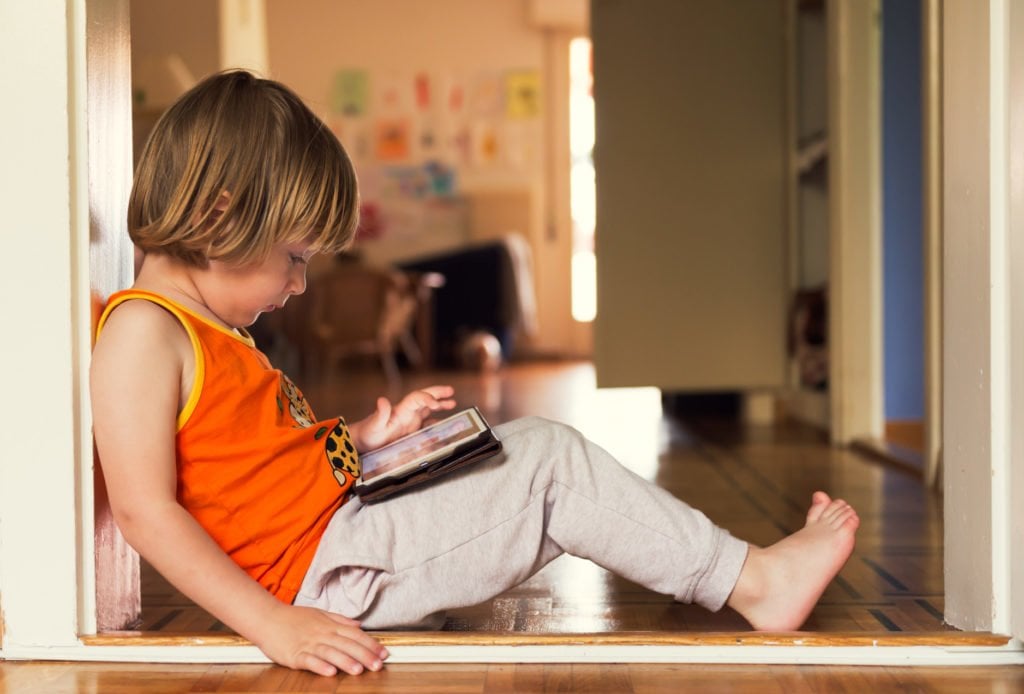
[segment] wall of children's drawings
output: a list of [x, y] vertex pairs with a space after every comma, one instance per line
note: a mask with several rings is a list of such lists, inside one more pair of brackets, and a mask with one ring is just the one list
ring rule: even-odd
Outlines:
[[[288, 2], [267, 1], [268, 45], [273, 76], [292, 86], [314, 107], [338, 136], [354, 160], [360, 180], [363, 219], [357, 249], [371, 261], [390, 262], [466, 244], [473, 235], [467, 198], [477, 191], [526, 190], [535, 198], [543, 193], [543, 33], [530, 25], [522, 0], [421, 2], [417, 0]], [[508, 229], [531, 236], [536, 229]]]
[[363, 203], [360, 246], [365, 253], [383, 260], [414, 256], [464, 243], [470, 233], [460, 178], [469, 170], [491, 169], [526, 173], [536, 162], [536, 148], [530, 141], [541, 111], [540, 76], [538, 71], [513, 71], [477, 75], [467, 78], [423, 72], [403, 75], [379, 74], [367, 69], [341, 68], [334, 73], [329, 88], [327, 123], [346, 146], [360, 171]]

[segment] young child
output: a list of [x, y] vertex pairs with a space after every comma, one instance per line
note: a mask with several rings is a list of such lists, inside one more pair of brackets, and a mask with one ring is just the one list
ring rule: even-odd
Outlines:
[[305, 290], [305, 265], [312, 253], [337, 251], [351, 243], [356, 223], [357, 189], [352, 165], [340, 144], [294, 93], [277, 83], [237, 71], [211, 76], [182, 97], [158, 122], [139, 163], [128, 212], [129, 233], [145, 257], [133, 288], [112, 296], [102, 317], [91, 370], [94, 431], [115, 518], [128, 541], [176, 587], [281, 664], [327, 675], [380, 669], [388, 653], [364, 628], [435, 625], [445, 609], [478, 603], [520, 583], [564, 551], [581, 556], [654, 590], [715, 610], [729, 604], [759, 630], [798, 629], [852, 550], [859, 517], [846, 503], [815, 492], [804, 529], [765, 549], [750, 546], [712, 524], [703, 514], [623, 468], [604, 451], [564, 425], [529, 417], [496, 427], [505, 454], [436, 483], [379, 504], [365, 505], [348, 493], [359, 472], [358, 452], [373, 449], [419, 428], [431, 414], [454, 407], [452, 387], [434, 386], [411, 393], [395, 404], [379, 397], [375, 413], [350, 424], [340, 417], [317, 420], [297, 388], [258, 351], [244, 328]]

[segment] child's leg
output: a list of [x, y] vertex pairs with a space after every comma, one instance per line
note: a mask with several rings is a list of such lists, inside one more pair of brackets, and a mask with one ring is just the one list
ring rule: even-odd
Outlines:
[[[531, 418], [497, 428], [507, 456], [453, 476], [441, 483], [370, 507], [353, 502], [340, 509], [324, 537], [297, 604], [312, 604], [357, 618], [370, 628], [416, 624], [444, 609], [475, 604], [517, 585], [563, 551], [587, 558], [631, 580], [681, 600], [718, 610], [733, 591], [747, 555], [747, 545], [714, 526], [704, 515], [622, 467], [604, 451], [566, 426]], [[771, 628], [766, 618], [759, 626]]]
[[363, 620], [367, 626], [410, 625], [444, 609], [479, 603], [520, 583], [564, 551], [590, 559], [623, 576], [659, 592], [714, 609], [721, 608], [736, 583], [748, 546], [712, 524], [704, 515], [619, 465], [611, 456], [569, 427], [530, 417], [497, 428], [506, 456], [427, 487], [375, 505], [347, 504], [331, 523], [298, 602], [320, 606]]

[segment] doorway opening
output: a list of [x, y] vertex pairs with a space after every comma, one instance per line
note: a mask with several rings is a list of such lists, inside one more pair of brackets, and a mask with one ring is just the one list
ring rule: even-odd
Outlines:
[[572, 222], [572, 253], [571, 270], [572, 314], [575, 321], [592, 322], [597, 314], [596, 275], [596, 260], [594, 244], [596, 221], [596, 193], [593, 154], [595, 138], [592, 43], [588, 37], [577, 37], [569, 43], [569, 67], [570, 85], [569, 98], [571, 171], [570, 176], [570, 203]]

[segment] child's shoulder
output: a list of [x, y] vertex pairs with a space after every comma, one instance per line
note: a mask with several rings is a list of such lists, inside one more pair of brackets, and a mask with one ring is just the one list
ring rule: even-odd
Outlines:
[[171, 313], [157, 303], [142, 297], [134, 297], [128, 296], [112, 307], [102, 324], [100, 336], [114, 332], [141, 332], [173, 330], [182, 331], [179, 320]]
[[95, 352], [99, 354], [108, 353], [119, 354], [127, 351], [157, 355], [166, 355], [169, 351], [180, 355], [183, 350], [191, 350], [190, 340], [184, 328], [177, 317], [156, 303], [143, 299], [130, 299], [118, 303], [106, 316], [97, 337]]

